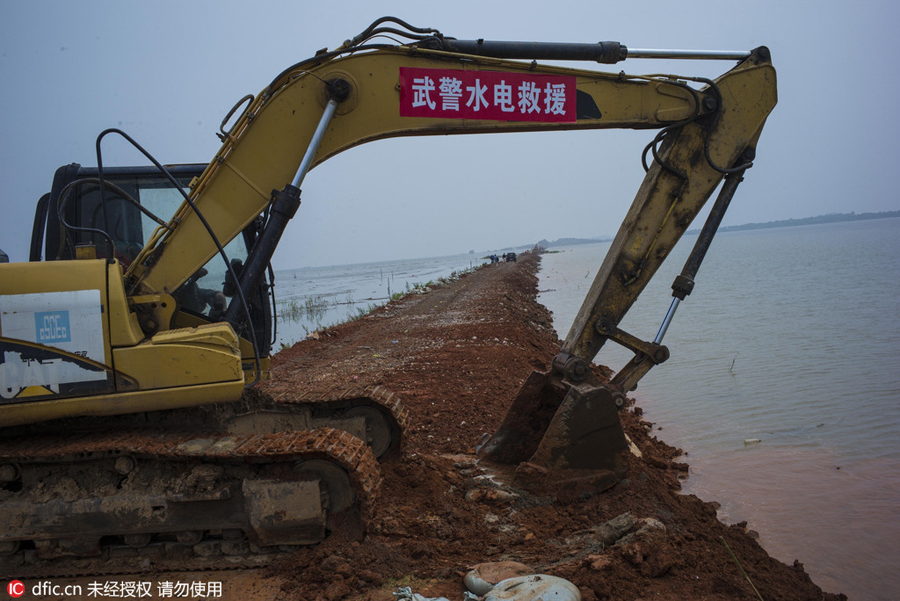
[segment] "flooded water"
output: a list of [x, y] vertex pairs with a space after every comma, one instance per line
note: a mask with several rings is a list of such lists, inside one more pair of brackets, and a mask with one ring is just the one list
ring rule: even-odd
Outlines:
[[[719, 515], [728, 524], [746, 520], [770, 554], [789, 564], [798, 559], [816, 583], [826, 591], [846, 593], [851, 599], [897, 599], [900, 586], [900, 376], [900, 218], [727, 233], [718, 235], [697, 277], [694, 292], [680, 305], [664, 341], [673, 357], [646, 376], [634, 394], [659, 438], [686, 451], [691, 470], [683, 491], [722, 504]], [[597, 243], [543, 256], [539, 300], [553, 312], [556, 327], [564, 339], [609, 245]], [[671, 300], [670, 284], [680, 270], [694, 240], [687, 236], [620, 326], [626, 331], [647, 340], [654, 338]], [[595, 360], [618, 370], [628, 361], [629, 354], [610, 343]]]
[[275, 275], [276, 306], [279, 316], [275, 350], [303, 339], [310, 332], [353, 319], [386, 302], [397, 293], [403, 293], [478, 266], [486, 262], [481, 256], [469, 253], [453, 256], [336, 266], [280, 270]]

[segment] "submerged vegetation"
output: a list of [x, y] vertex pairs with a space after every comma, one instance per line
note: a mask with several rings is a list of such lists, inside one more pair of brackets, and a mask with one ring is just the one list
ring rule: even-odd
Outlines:
[[310, 297], [301, 302], [299, 299], [294, 298], [278, 303], [280, 307], [278, 314], [279, 318], [289, 321], [299, 321], [304, 319], [317, 320], [322, 317], [331, 305], [324, 297]]

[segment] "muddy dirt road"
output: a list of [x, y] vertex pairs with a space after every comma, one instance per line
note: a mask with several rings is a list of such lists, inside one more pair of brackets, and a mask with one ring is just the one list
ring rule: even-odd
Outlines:
[[420, 295], [411, 294], [353, 322], [334, 327], [279, 353], [273, 361], [273, 380], [261, 388], [274, 396], [300, 390], [382, 386], [400, 396], [410, 412], [409, 434], [402, 451], [382, 464], [384, 482], [366, 533], [347, 523], [322, 544], [281, 557], [265, 568], [236, 572], [220, 571], [189, 574], [147, 574], [138, 579], [155, 582], [200, 580], [221, 582], [221, 595], [207, 598], [389, 601], [401, 585], [427, 597], [462, 599], [464, 574], [473, 564], [506, 560], [522, 562], [540, 572], [567, 578], [579, 588], [584, 600], [681, 599], [707, 600], [758, 599], [775, 600], [840, 599], [815, 587], [799, 562], [788, 566], [768, 556], [745, 524], [725, 525], [716, 518], [716, 504], [678, 493], [688, 469], [679, 452], [653, 437], [639, 407], [630, 406], [621, 415], [627, 434], [643, 455], [633, 459], [627, 479], [602, 494], [572, 498], [564, 493], [536, 497], [508, 487], [496, 487], [485, 468], [475, 461], [474, 447], [485, 432], [493, 432], [504, 416], [508, 403], [532, 370], [545, 370], [560, 345], [547, 310], [536, 302], [538, 256], [528, 255], [515, 262], [486, 267]]
[[[286, 389], [335, 385], [383, 386], [399, 395], [410, 411], [410, 433], [401, 456], [384, 464], [384, 486], [366, 537], [354, 542], [338, 536], [272, 567], [267, 573], [282, 580], [284, 594], [306, 599], [387, 601], [400, 584], [424, 595], [461, 599], [466, 567], [483, 562], [515, 559], [540, 571], [569, 579], [579, 587], [585, 599], [757, 599], [729, 548], [764, 599], [825, 599], [797, 562], [790, 567], [769, 557], [743, 524], [727, 526], [716, 518], [716, 505], [677, 493], [688, 466], [679, 461], [679, 451], [652, 437], [650, 424], [642, 421], [640, 408], [630, 407], [622, 416], [626, 431], [644, 456], [634, 460], [628, 478], [609, 491], [587, 498], [533, 498], [519, 491], [495, 490], [474, 458], [474, 448], [484, 432], [493, 432], [504, 416], [509, 401], [533, 369], [544, 370], [560, 346], [548, 311], [536, 302], [539, 256], [527, 255], [518, 262], [486, 267], [423, 295], [411, 295], [355, 322], [344, 324], [278, 354], [268, 392], [277, 393]], [[607, 530], [597, 526], [627, 513], [635, 525], [616, 543]]]

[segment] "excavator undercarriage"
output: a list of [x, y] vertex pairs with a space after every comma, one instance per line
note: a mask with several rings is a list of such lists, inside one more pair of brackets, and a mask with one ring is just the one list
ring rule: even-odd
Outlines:
[[48, 575], [46, 570], [84, 574], [127, 566], [129, 558], [151, 559], [155, 567], [193, 565], [202, 569], [219, 558], [229, 567], [269, 562], [271, 553], [324, 540], [335, 519], [364, 525], [375, 502], [381, 477], [378, 461], [398, 457], [409, 415], [399, 398], [381, 387], [275, 393], [275, 397], [252, 389], [236, 402], [118, 416], [69, 418], [19, 428], [0, 442], [0, 521], [11, 526], [0, 533], [0, 573]]
[[283, 550], [285, 546], [314, 544], [324, 539], [333, 519], [353, 511], [359, 514], [345, 518], [365, 521], [376, 500], [381, 477], [379, 467], [367, 446], [359, 439], [341, 430], [325, 429], [268, 434], [208, 435], [136, 431], [5, 441], [0, 444], [0, 453], [6, 462], [0, 468], [0, 518], [6, 526], [0, 542], [0, 570], [6, 574], [70, 575], [123, 569], [134, 558], [151, 559], [155, 568], [199, 566], [225, 558], [224, 566], [236, 567], [251, 558]]

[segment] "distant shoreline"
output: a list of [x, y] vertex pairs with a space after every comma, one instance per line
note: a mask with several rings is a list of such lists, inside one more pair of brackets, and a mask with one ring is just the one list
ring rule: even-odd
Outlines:
[[822, 215], [814, 217], [774, 221], [762, 223], [752, 223], [741, 225], [720, 227], [718, 231], [738, 231], [799, 226], [854, 221], [864, 221], [869, 220], [900, 217], [900, 211], [887, 211], [889, 212], [867, 213], [856, 214], [855, 212], [847, 213]]
[[[900, 217], [900, 211], [870, 212], [858, 214], [854, 212], [848, 213], [837, 213], [805, 218], [781, 220], [759, 223], [751, 223], [740, 225], [719, 227], [719, 232], [742, 231], [800, 226], [841, 222], [862, 221]], [[585, 244], [592, 244], [611, 241], [612, 237], [601, 237], [597, 238], [561, 238], [554, 241], [541, 240], [537, 245], [544, 248]], [[699, 228], [687, 231], [687, 235], [699, 233]]]

